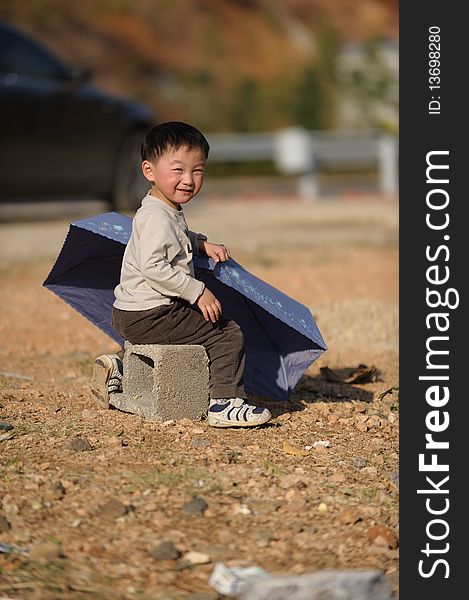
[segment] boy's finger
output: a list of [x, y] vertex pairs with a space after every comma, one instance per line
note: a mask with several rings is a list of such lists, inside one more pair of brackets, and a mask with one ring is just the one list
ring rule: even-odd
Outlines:
[[216, 317], [216, 313], [212, 306], [209, 306], [208, 308], [208, 312], [210, 320], [213, 323], [215, 323], [217, 319]]

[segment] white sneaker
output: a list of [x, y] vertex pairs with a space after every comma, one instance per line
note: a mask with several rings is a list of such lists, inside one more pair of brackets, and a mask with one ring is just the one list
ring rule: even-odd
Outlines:
[[232, 398], [230, 399], [219, 399], [211, 400], [207, 416], [208, 424], [213, 427], [251, 427], [261, 425], [269, 421], [273, 417], [268, 409], [254, 406], [248, 404], [241, 398]]
[[95, 359], [91, 379], [91, 391], [102, 408], [109, 408], [110, 394], [122, 392], [122, 380], [123, 368], [121, 359], [116, 354], [111, 355], [101, 355]]

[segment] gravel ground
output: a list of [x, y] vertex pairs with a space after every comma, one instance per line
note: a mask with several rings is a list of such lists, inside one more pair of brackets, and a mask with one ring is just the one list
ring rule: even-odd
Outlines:
[[[96, 598], [162, 600], [223, 598], [207, 583], [216, 561], [231, 566], [258, 566], [273, 574], [301, 574], [323, 569], [380, 569], [398, 596], [399, 531], [398, 512], [398, 292], [397, 201], [369, 198], [318, 203], [194, 201], [185, 211], [191, 228], [229, 246], [235, 259], [254, 274], [311, 308], [329, 350], [300, 379], [288, 404], [253, 398], [273, 410], [273, 423], [253, 430], [216, 430], [202, 421], [148, 422], [134, 415], [97, 409], [91, 397], [89, 381], [94, 356], [117, 349], [112, 341], [42, 286], [65, 237], [69, 221], [0, 224], [0, 235], [4, 266], [0, 276], [1, 320], [0, 421], [13, 427], [0, 431], [0, 540], [14, 549], [0, 555], [0, 597], [38, 599]], [[361, 364], [377, 368], [368, 383], [329, 382], [320, 367], [328, 367], [337, 375], [347, 376]]]

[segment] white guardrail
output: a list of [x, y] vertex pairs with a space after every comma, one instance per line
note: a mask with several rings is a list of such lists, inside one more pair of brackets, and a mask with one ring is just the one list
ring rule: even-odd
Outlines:
[[240, 162], [272, 160], [281, 173], [299, 176], [298, 190], [302, 196], [314, 196], [319, 194], [318, 172], [322, 167], [351, 170], [356, 169], [371, 168], [377, 171], [379, 192], [388, 195], [396, 195], [398, 191], [398, 138], [387, 134], [376, 132], [344, 131], [311, 132], [300, 128], [288, 128], [273, 132], [224, 134], [222, 133], [207, 135], [211, 147], [210, 162]]

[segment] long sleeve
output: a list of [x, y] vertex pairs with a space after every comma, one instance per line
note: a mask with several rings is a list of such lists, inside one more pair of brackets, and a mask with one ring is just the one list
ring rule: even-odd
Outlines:
[[[182, 270], [176, 266], [177, 259], [181, 258], [180, 243], [175, 226], [163, 230], [160, 223], [150, 218], [143, 225], [140, 232], [140, 266], [142, 274], [151, 287], [161, 294], [170, 297], [179, 297], [194, 304], [204, 289], [204, 284]], [[191, 255], [188, 247], [184, 251]]]

